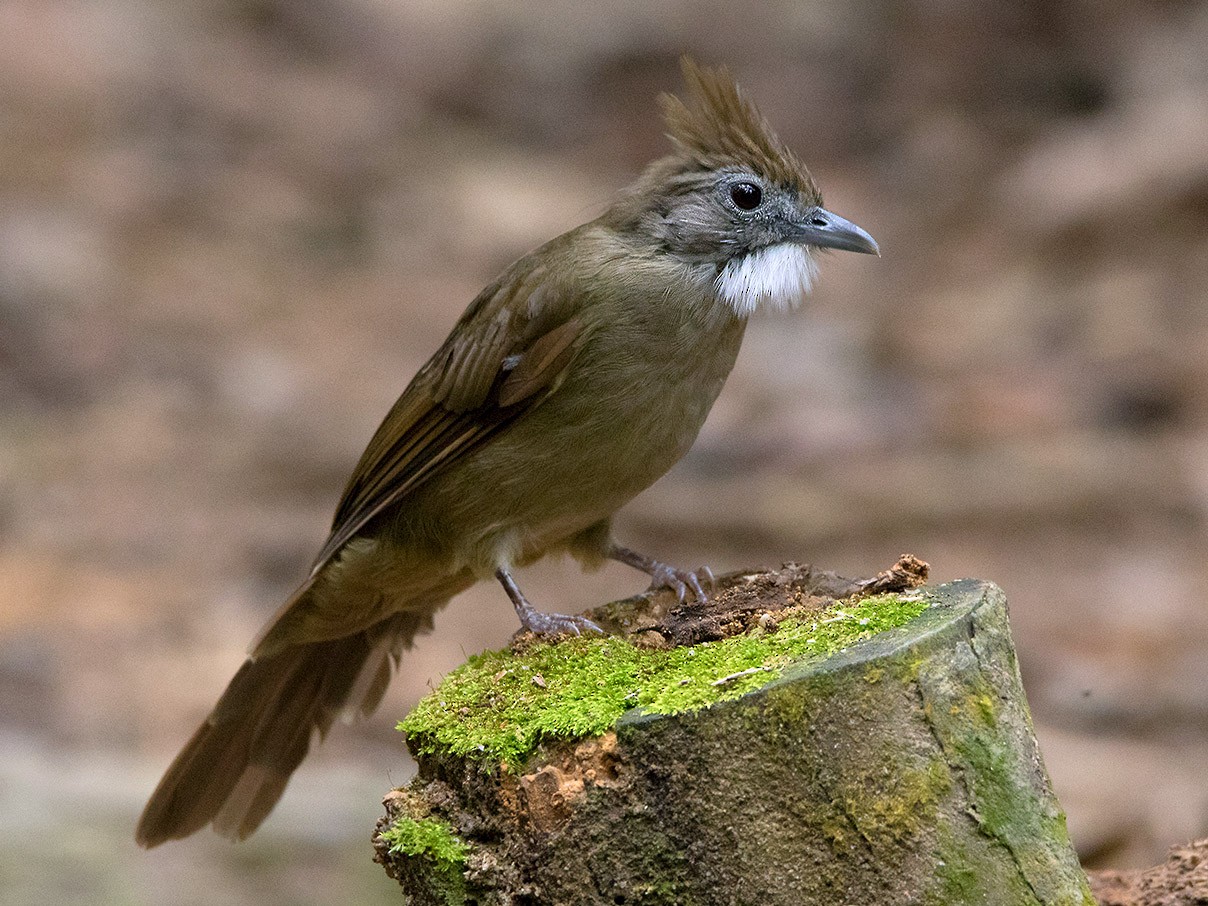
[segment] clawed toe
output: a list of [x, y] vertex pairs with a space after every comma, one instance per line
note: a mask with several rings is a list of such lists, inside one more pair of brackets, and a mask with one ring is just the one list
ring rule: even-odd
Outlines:
[[652, 581], [648, 591], [656, 591], [666, 588], [674, 592], [679, 603], [683, 603], [690, 588], [698, 602], [704, 602], [709, 599], [701, 578], [711, 590], [715, 584], [713, 573], [708, 567], [702, 567], [695, 571], [680, 570], [627, 548], [613, 544], [608, 555], [612, 558], [640, 570], [651, 576]]
[[567, 634], [578, 636], [587, 631], [604, 634], [604, 630], [586, 617], [538, 611], [529, 603], [520, 590], [509, 572], [501, 566], [496, 572], [496, 577], [501, 583], [512, 602], [523, 629], [541, 637], [551, 637]]
[[[709, 599], [705, 587], [712, 589], [715, 583], [712, 571], [706, 566], [695, 571], [679, 570], [660, 563], [653, 574], [650, 590], [655, 591], [665, 588], [675, 592], [678, 603], [684, 603], [690, 588], [696, 600], [702, 603]], [[702, 576], [705, 581], [701, 582]]]
[[647, 593], [654, 593], [666, 589], [673, 591], [676, 595], [677, 603], [682, 604], [686, 597], [687, 586], [684, 582], [679, 580], [673, 576], [664, 578], [656, 575], [652, 580], [647, 589]]
[[578, 636], [585, 632], [591, 632], [603, 634], [603, 630], [596, 624], [585, 617], [543, 612], [533, 610], [524, 614], [521, 619], [522, 627], [540, 637], [551, 637], [566, 634]]

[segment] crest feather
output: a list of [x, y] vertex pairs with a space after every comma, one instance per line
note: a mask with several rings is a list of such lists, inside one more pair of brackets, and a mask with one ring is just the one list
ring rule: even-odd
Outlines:
[[660, 99], [669, 136], [679, 150], [703, 169], [715, 169], [730, 163], [748, 168], [774, 182], [820, 198], [820, 194], [806, 167], [779, 139], [755, 106], [745, 98], [726, 67], [712, 69], [699, 66], [691, 57], [683, 56], [681, 64], [691, 106], [673, 95], [663, 94]]

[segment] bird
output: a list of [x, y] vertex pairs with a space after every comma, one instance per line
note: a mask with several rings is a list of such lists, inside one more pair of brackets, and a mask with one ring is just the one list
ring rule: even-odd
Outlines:
[[654, 586], [705, 599], [709, 573], [680, 570], [617, 543], [611, 529], [613, 513], [670, 469], [691, 447], [736, 360], [748, 320], [757, 311], [781, 311], [798, 306], [814, 282], [821, 249], [881, 254], [868, 232], [825, 208], [815, 180], [723, 67], [708, 68], [685, 56], [681, 62], [687, 97], [659, 96], [671, 152], [654, 162], [597, 217], [516, 260], [473, 300], [448, 337], [402, 392], [362, 454], [337, 506], [331, 531], [308, 576], [269, 621], [212, 711], [176, 757], [148, 801], [137, 826], [136, 841], [145, 848], [190, 835], [210, 824], [223, 836], [243, 840], [267, 818], [315, 738], [325, 737], [337, 717], [369, 716], [378, 704], [404, 653], [447, 601], [479, 580], [498, 580], [524, 627], [540, 637], [600, 631], [585, 617], [540, 612], [525, 598], [512, 572], [549, 554], [569, 552], [588, 569], [614, 559], [648, 573]]

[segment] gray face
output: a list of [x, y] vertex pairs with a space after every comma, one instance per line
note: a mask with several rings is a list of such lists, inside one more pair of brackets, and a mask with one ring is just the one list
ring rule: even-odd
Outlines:
[[770, 181], [751, 171], [735, 168], [704, 174], [684, 174], [672, 182], [670, 192], [659, 200], [652, 225], [656, 236], [668, 251], [700, 263], [713, 263], [720, 267], [738, 258], [784, 243], [877, 253], [876, 244], [865, 231], [821, 207], [821, 198]]

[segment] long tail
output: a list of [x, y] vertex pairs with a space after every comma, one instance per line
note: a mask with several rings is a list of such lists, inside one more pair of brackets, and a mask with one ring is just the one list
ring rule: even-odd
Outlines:
[[242, 664], [212, 712], [167, 770], [144, 810], [135, 833], [138, 843], [146, 848], [190, 835], [212, 822], [216, 831], [234, 839], [244, 839], [258, 827], [279, 800], [290, 777], [306, 755], [315, 731], [324, 737], [336, 717], [351, 710], [367, 716], [380, 702], [400, 655], [416, 634], [430, 627], [433, 609], [397, 614], [371, 628], [343, 638], [292, 646]]

